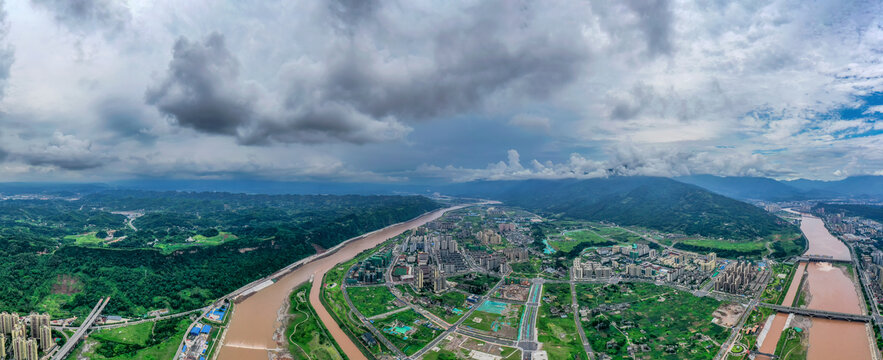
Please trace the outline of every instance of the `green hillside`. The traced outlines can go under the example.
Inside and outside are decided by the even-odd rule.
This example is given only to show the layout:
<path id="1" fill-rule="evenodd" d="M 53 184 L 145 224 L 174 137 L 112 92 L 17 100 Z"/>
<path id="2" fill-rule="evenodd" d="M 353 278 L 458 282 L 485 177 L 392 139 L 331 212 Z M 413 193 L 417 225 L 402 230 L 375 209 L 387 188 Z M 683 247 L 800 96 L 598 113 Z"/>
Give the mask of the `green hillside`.
<path id="1" fill-rule="evenodd" d="M 468 194 L 484 196 L 557 217 L 590 220 L 604 220 L 627 226 L 643 226 L 661 231 L 735 240 L 749 240 L 781 236 L 790 237 L 800 232 L 797 228 L 753 205 L 722 196 L 693 185 L 686 184 L 666 178 L 648 177 L 616 177 L 604 179 L 564 180 L 539 180 L 482 182 L 463 184 L 452 191 Z"/>

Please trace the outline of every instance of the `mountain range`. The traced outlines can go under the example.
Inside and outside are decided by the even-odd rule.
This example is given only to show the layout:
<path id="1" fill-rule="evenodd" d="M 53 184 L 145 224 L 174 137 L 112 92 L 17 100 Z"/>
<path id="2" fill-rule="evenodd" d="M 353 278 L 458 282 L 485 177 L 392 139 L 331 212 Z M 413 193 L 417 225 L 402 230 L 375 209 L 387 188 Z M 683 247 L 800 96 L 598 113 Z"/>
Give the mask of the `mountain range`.
<path id="1" fill-rule="evenodd" d="M 796 232 L 794 227 L 760 208 L 742 201 L 757 200 L 773 201 L 804 200 L 883 199 L 883 176 L 856 176 L 837 181 L 800 180 L 782 181 L 759 177 L 722 177 L 707 174 L 674 178 L 654 177 L 619 177 L 584 179 L 475 181 L 464 183 L 429 185 L 411 184 L 329 183 L 238 180 L 193 180 L 155 181 L 145 180 L 100 184 L 0 183 L 0 194 L 9 195 L 30 193 L 51 194 L 68 197 L 116 189 L 138 189 L 154 191 L 218 191 L 239 193 L 350 194 L 439 194 L 494 199 L 553 217 L 610 221 L 618 224 L 641 226 L 662 231 L 739 240 L 749 240 Z"/>
<path id="2" fill-rule="evenodd" d="M 743 200 L 759 200 L 772 201 L 805 200 L 859 199 L 874 200 L 883 200 L 883 176 L 856 176 L 834 181 L 826 181 L 801 179 L 786 181 L 779 181 L 774 179 L 759 177 L 724 177 L 709 175 L 695 175 L 674 178 L 678 181 L 699 186 L 722 195 Z"/>
<path id="3" fill-rule="evenodd" d="M 786 222 L 756 206 L 712 192 L 697 186 L 661 177 L 614 177 L 610 178 L 546 180 L 490 181 L 474 182 L 452 185 L 445 189 L 445 193 L 453 195 L 482 197 L 497 200 L 554 217 L 593 220 L 606 220 L 622 225 L 641 226 L 667 232 L 742 240 L 770 237 L 779 234 L 795 234 L 798 230 Z"/>

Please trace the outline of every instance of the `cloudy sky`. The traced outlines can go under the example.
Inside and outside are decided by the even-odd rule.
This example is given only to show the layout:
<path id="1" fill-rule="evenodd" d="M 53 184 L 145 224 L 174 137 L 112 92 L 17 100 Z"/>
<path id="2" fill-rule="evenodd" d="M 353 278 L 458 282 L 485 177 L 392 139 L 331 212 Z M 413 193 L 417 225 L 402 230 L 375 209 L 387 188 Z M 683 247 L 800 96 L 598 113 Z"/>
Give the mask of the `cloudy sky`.
<path id="1" fill-rule="evenodd" d="M 141 178 L 257 178 L 279 180 L 390 181 L 410 182 L 635 175 L 673 176 L 699 174 L 835 179 L 850 175 L 883 174 L 883 110 L 883 5 L 880 1 L 806 0 L 762 1 L 381 1 L 361 0 L 243 1 L 5 0 L 0 39 L 0 180 L 88 181 Z"/>

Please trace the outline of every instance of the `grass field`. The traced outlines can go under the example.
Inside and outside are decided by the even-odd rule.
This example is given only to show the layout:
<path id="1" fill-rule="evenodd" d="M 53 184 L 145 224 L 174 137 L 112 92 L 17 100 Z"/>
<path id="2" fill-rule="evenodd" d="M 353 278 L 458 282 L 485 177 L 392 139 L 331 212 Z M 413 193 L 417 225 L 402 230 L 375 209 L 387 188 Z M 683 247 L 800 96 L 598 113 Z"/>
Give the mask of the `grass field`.
<path id="1" fill-rule="evenodd" d="M 568 252 L 581 243 L 589 243 L 595 245 L 608 245 L 613 242 L 597 234 L 591 230 L 578 230 L 574 231 L 566 232 L 564 239 L 549 241 L 549 245 L 558 251 Z"/>
<path id="2" fill-rule="evenodd" d="M 154 322 L 149 322 L 118 328 L 99 331 L 92 335 L 91 337 L 106 341 L 111 341 L 119 343 L 141 345 L 145 345 L 150 338 L 154 326 Z"/>
<path id="3" fill-rule="evenodd" d="M 562 284 L 550 283 L 543 286 L 543 302 L 539 310 L 536 327 L 539 342 L 543 343 L 543 349 L 547 351 L 549 359 L 570 359 L 577 355 L 579 359 L 586 359 L 586 355 L 581 343 L 573 316 L 569 313 L 563 317 L 550 313 L 553 307 L 561 308 L 570 306 L 572 302 L 570 284 Z"/>
<path id="4" fill-rule="evenodd" d="M 619 310 L 604 312 L 582 323 L 587 335 L 596 351 L 603 352 L 615 359 L 630 359 L 627 349 L 630 344 L 646 344 L 649 350 L 636 352 L 635 359 L 713 359 L 719 348 L 719 344 L 725 340 L 729 334 L 729 329 L 711 323 L 713 311 L 720 306 L 721 302 L 709 297 L 696 297 L 688 293 L 649 284 L 634 283 L 615 286 L 589 284 L 581 286 L 582 294 L 588 293 L 592 296 L 579 296 L 580 306 L 593 307 L 600 303 L 615 304 L 629 303 Z"/>
<path id="5" fill-rule="evenodd" d="M 87 246 L 101 245 L 105 240 L 95 237 L 95 232 L 84 233 L 86 234 L 68 235 L 63 238 L 69 240 L 73 240 L 76 245 Z"/>
<path id="6" fill-rule="evenodd" d="M 91 359 L 103 359 L 126 360 L 132 359 L 147 360 L 165 360 L 173 358 L 190 322 L 189 318 L 159 321 L 159 323 L 151 322 L 133 325 L 120 328 L 100 330 L 90 335 L 86 341 L 91 343 L 88 352 L 83 352 L 85 346 L 81 345 L 68 359 L 75 359 L 79 356 Z"/>
<path id="7" fill-rule="evenodd" d="M 480 331 L 483 331 L 498 337 L 512 339 L 516 339 L 518 334 L 521 318 L 523 314 L 523 305 L 507 304 L 501 314 L 477 310 L 472 313 L 469 318 L 464 321 L 463 325 L 467 326 Z"/>
<path id="8" fill-rule="evenodd" d="M 530 278 L 535 276 L 543 271 L 542 264 L 542 259 L 534 257 L 525 262 L 515 263 L 509 264 L 513 271 L 511 276 L 516 277 L 523 277 Z"/>
<path id="9" fill-rule="evenodd" d="M 191 238 L 195 241 L 191 242 L 177 243 L 166 243 L 158 242 L 153 246 L 159 249 L 164 253 L 169 253 L 180 250 L 198 246 L 213 246 L 222 244 L 228 241 L 234 240 L 238 237 L 234 235 L 226 232 L 221 232 L 217 235 L 212 237 L 206 237 L 202 235 L 195 235 Z"/>
<path id="10" fill-rule="evenodd" d="M 346 288 L 347 294 L 355 306 L 358 311 L 366 317 L 371 317 L 388 312 L 397 308 L 393 303 L 396 299 L 386 286 L 378 286 L 356 287 L 350 286 Z"/>
<path id="11" fill-rule="evenodd" d="M 603 225 L 601 224 L 594 224 L 590 229 L 594 231 L 598 234 L 610 240 L 622 243 L 644 243 L 648 242 L 640 236 L 619 227 Z"/>
<path id="12" fill-rule="evenodd" d="M 681 241 L 681 243 L 708 249 L 712 250 L 716 249 L 721 250 L 725 250 L 748 253 L 765 250 L 765 244 L 761 242 L 732 242 L 713 239 L 697 238 L 690 238 Z"/>
<path id="13" fill-rule="evenodd" d="M 285 333 L 289 346 L 289 351 L 295 359 L 318 360 L 339 360 L 344 359 L 327 330 L 318 318 L 308 300 L 309 290 L 312 283 L 307 283 L 294 290 L 290 296 L 290 303 L 289 312 L 292 316 Z"/>

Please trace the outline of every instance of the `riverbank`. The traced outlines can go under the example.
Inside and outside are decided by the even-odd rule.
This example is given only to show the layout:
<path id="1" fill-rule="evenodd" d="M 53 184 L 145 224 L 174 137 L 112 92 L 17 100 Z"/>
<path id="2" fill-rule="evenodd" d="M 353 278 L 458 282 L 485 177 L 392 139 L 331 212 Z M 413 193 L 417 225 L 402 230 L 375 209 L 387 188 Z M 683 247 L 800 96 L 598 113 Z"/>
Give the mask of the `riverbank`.
<path id="1" fill-rule="evenodd" d="M 857 287 L 856 279 L 849 269 L 823 262 L 800 262 L 793 280 L 782 303 L 786 306 L 800 306 L 812 309 L 847 313 L 864 314 L 865 310 L 861 289 Z M 867 359 L 875 359 L 876 352 L 868 335 L 867 324 L 835 320 L 812 318 L 808 333 L 807 360 L 822 359 L 844 358 L 860 360 Z M 821 219 L 807 214 L 801 214 L 801 229 L 808 242 L 808 248 L 804 255 L 828 256 L 838 260 L 852 260 L 848 247 L 828 231 Z M 787 314 L 778 313 L 770 324 L 770 329 L 760 348 L 761 353 L 774 353 L 782 333 L 785 329 Z M 795 304 L 794 299 L 802 297 L 803 304 Z"/>
<path id="2" fill-rule="evenodd" d="M 276 281 L 272 284 L 252 293 L 237 304 L 237 311 L 233 314 L 226 339 L 219 355 L 219 360 L 266 360 L 269 351 L 277 352 L 281 347 L 273 338 L 273 334 L 280 328 L 285 326 L 284 322 L 278 320 L 278 310 L 283 307 L 292 289 L 314 277 L 313 289 L 310 293 L 310 302 L 320 319 L 346 356 L 353 360 L 365 358 L 352 341 L 333 320 L 319 300 L 317 285 L 320 286 L 325 273 L 338 264 L 348 260 L 365 250 L 372 248 L 392 237 L 436 219 L 446 212 L 471 205 L 460 205 L 434 211 L 405 222 L 392 225 L 348 240 L 320 255 L 314 255 L 308 260 L 293 264 L 271 275 Z"/>

